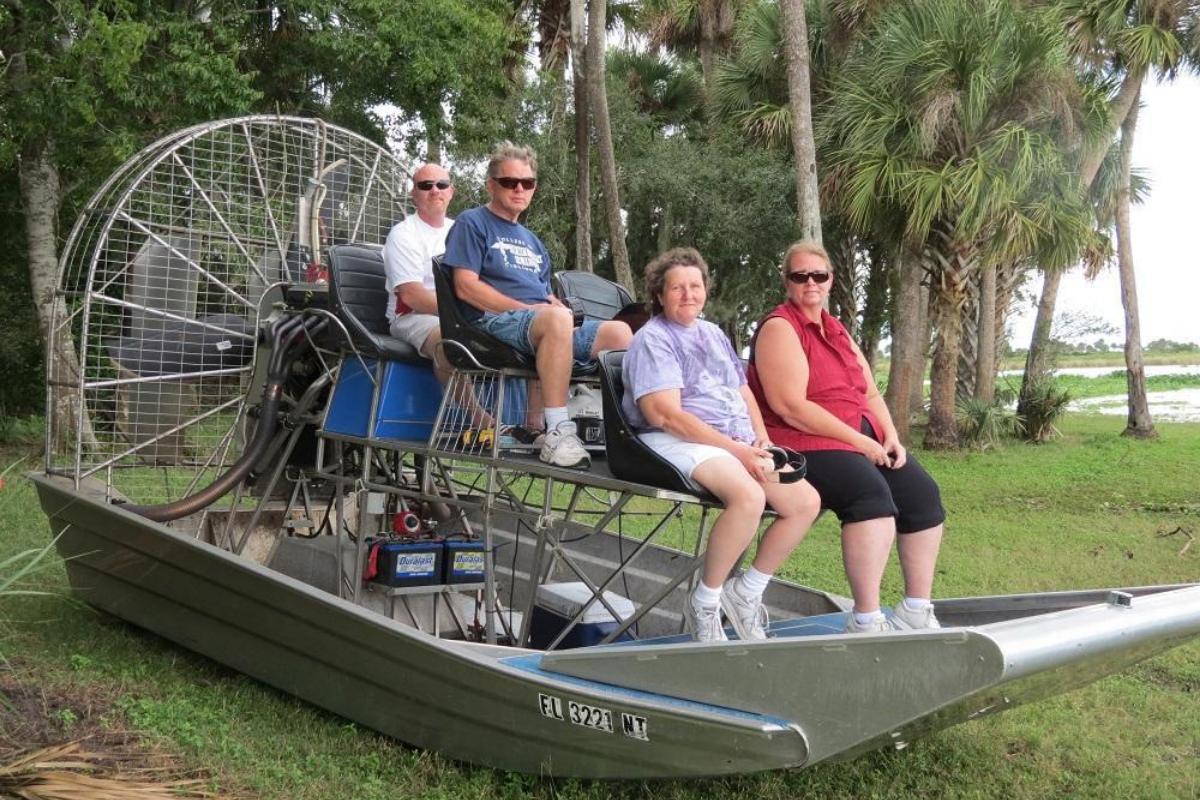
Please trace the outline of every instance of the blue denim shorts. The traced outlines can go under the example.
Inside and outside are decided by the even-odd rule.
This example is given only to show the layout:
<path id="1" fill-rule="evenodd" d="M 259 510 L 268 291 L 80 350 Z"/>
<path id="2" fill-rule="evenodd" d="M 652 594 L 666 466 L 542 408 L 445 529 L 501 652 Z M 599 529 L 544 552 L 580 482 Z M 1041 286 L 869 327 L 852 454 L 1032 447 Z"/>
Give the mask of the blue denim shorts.
<path id="1" fill-rule="evenodd" d="M 486 313 L 476 324 L 479 328 L 519 351 L 531 356 L 536 356 L 535 350 L 530 339 L 530 333 L 536 311 L 523 309 L 498 313 Z M 592 350 L 601 322 L 594 320 L 585 320 L 582 325 L 573 331 L 573 358 L 577 364 L 583 365 L 593 361 Z"/>

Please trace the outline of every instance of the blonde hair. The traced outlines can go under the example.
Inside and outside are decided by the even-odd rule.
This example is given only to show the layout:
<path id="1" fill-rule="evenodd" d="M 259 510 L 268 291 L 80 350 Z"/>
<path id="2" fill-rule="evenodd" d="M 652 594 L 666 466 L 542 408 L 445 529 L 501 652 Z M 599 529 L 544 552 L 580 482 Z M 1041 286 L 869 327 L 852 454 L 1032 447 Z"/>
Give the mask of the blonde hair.
<path id="1" fill-rule="evenodd" d="M 677 247 L 660 254 L 644 268 L 646 299 L 650 303 L 652 315 L 662 314 L 663 307 L 659 299 L 664 287 L 666 274 L 672 269 L 678 267 L 694 267 L 700 270 L 706 291 L 708 290 L 710 282 L 709 268 L 697 249 L 689 247 Z"/>
<path id="2" fill-rule="evenodd" d="M 820 244 L 811 240 L 802 240 L 794 243 L 787 249 L 781 263 L 781 274 L 786 278 L 792 258 L 798 254 L 806 254 L 818 256 L 823 259 L 829 272 L 833 270 L 831 259 L 824 247 Z"/>
<path id="3" fill-rule="evenodd" d="M 496 178 L 501 165 L 506 161 L 515 160 L 527 163 L 536 177 L 537 171 L 537 157 L 533 148 L 522 145 L 518 145 L 508 140 L 504 140 L 496 145 L 491 154 L 487 169 L 487 178 Z"/>

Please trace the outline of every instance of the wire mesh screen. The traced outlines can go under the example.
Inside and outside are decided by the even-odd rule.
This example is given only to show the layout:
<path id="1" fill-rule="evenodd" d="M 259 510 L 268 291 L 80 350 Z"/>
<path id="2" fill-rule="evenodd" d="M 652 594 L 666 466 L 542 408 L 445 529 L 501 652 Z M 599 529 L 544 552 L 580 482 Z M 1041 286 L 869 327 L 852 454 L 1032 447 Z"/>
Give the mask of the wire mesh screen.
<path id="1" fill-rule="evenodd" d="M 390 227 L 409 213 L 407 167 L 384 149 L 355 134 L 317 120 L 261 116 L 215 122 L 184 130 L 151 145 L 120 168 L 95 195 L 72 231 L 63 255 L 49 381 L 47 469 L 81 480 L 93 476 L 137 503 L 174 500 L 203 485 L 239 456 L 244 443 L 243 400 L 249 386 L 264 292 L 280 282 L 300 282 L 319 274 L 326 247 L 344 242 L 383 243 Z"/>

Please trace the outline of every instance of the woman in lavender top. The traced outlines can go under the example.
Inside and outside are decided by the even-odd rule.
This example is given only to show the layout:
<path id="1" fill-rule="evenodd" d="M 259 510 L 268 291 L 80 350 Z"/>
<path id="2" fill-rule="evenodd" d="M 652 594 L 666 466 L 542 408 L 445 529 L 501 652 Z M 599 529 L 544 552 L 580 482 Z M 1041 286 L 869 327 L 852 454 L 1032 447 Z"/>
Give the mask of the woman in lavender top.
<path id="1" fill-rule="evenodd" d="M 761 597 L 772 575 L 807 532 L 819 512 L 820 498 L 808 482 L 768 483 L 763 464 L 771 461 L 763 448 L 769 445 L 763 421 L 739 360 L 720 328 L 699 318 L 706 301 L 710 270 L 694 248 L 675 248 L 659 256 L 646 267 L 646 295 L 652 304 L 653 316 L 635 335 L 622 364 L 626 388 L 622 405 L 641 440 L 723 502 L 724 508 L 711 530 L 700 581 L 684 610 L 695 639 L 715 642 L 726 638 L 721 622 L 722 610 L 741 639 L 766 639 L 766 616 Z M 761 540 L 751 567 L 739 577 L 726 580 L 752 541 L 768 501 L 777 515 Z"/>

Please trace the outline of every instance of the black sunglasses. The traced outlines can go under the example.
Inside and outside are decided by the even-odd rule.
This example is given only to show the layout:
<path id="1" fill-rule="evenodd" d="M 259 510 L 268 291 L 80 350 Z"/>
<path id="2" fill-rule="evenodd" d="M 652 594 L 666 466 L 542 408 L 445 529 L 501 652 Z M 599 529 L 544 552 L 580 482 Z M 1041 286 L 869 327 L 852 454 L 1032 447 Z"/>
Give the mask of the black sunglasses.
<path id="1" fill-rule="evenodd" d="M 815 284 L 824 284 L 830 277 L 830 272 L 802 272 L 798 271 L 787 274 L 786 279 L 791 282 L 797 284 L 803 284 L 807 282 L 810 277 Z"/>
<path id="2" fill-rule="evenodd" d="M 519 186 L 526 191 L 530 191 L 534 190 L 537 184 L 537 177 L 524 178 L 510 177 L 504 177 L 494 177 L 493 180 L 503 188 L 507 190 L 514 190 Z"/>
<path id="3" fill-rule="evenodd" d="M 415 187 L 421 191 L 431 191 L 436 185 L 436 189 L 445 190 L 451 187 L 452 183 L 448 180 L 424 180 L 415 182 Z"/>

